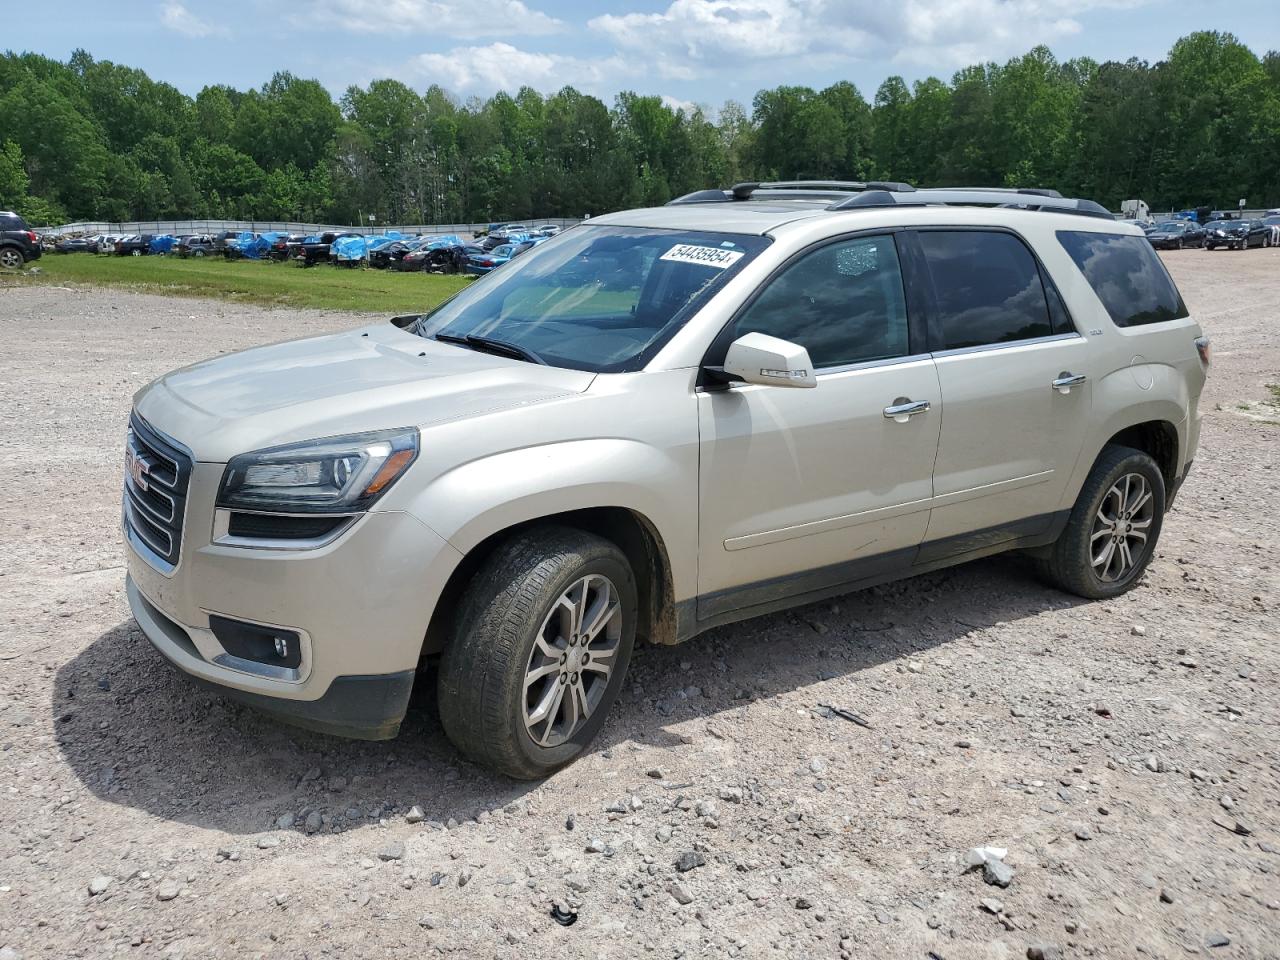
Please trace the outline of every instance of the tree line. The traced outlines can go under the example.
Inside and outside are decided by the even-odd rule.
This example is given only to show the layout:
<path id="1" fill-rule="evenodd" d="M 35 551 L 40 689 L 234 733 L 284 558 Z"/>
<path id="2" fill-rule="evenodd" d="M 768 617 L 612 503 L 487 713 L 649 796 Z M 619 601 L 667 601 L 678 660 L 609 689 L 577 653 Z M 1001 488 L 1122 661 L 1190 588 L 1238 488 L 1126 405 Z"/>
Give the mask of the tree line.
<path id="1" fill-rule="evenodd" d="M 610 105 L 568 86 L 547 97 L 530 88 L 461 102 L 436 84 L 419 93 L 394 78 L 350 87 L 337 103 L 320 83 L 281 72 L 256 91 L 209 85 L 192 98 L 140 70 L 100 60 L 79 49 L 65 63 L 29 52 L 0 55 L 0 209 L 16 209 L 34 223 L 197 217 L 354 223 L 372 214 L 381 223 L 447 223 L 583 215 L 664 202 L 683 193 L 747 179 L 894 179 L 921 185 L 1041 186 L 1092 198 L 1116 209 L 1122 199 L 1145 198 L 1155 210 L 1191 206 L 1280 205 L 1280 52 L 1259 57 L 1229 33 L 1199 32 L 1180 39 L 1162 62 L 1059 60 L 1043 45 L 1007 62 L 966 66 L 946 81 L 932 77 L 909 85 L 897 75 L 882 82 L 870 104 L 852 83 L 841 81 L 821 90 L 786 85 L 757 92 L 749 109 L 731 100 L 715 110 L 672 108 L 659 97 L 623 92 Z"/>

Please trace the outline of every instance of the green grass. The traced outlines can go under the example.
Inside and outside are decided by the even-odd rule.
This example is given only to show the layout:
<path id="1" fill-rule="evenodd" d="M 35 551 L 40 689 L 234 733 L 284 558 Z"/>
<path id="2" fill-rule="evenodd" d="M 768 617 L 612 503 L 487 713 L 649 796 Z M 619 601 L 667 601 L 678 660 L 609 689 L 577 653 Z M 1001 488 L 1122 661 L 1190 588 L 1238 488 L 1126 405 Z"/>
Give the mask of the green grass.
<path id="1" fill-rule="evenodd" d="M 267 305 L 382 313 L 422 312 L 447 298 L 470 282 L 464 277 L 318 266 L 305 269 L 293 264 L 216 258 L 182 259 L 175 257 L 129 257 L 47 254 L 22 273 L 0 271 L 0 289 L 32 284 L 77 284 L 118 287 L 141 292 L 184 297 L 211 298 Z M 30 267 L 39 267 L 39 275 L 30 274 Z"/>

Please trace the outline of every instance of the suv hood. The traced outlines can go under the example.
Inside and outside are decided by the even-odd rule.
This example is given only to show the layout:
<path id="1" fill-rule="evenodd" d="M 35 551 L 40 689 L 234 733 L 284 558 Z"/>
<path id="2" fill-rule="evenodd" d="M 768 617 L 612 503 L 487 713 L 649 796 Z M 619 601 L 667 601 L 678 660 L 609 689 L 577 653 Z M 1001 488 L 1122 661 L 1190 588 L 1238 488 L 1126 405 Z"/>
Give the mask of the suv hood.
<path id="1" fill-rule="evenodd" d="M 135 409 L 149 424 L 189 447 L 198 461 L 223 462 L 238 454 L 280 444 L 377 429 L 433 424 L 583 392 L 595 378 L 593 373 L 538 365 L 427 340 L 388 324 L 266 346 L 197 363 L 159 378 L 134 396 Z"/>

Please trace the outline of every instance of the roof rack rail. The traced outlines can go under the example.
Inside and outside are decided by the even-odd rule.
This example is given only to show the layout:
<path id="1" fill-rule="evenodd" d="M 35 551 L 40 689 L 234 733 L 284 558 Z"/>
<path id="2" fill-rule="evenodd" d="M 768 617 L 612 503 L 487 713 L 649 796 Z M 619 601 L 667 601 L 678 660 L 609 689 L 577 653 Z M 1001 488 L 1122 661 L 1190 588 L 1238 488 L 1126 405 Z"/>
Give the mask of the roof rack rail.
<path id="1" fill-rule="evenodd" d="M 1058 191 L 1036 188 L 1012 189 L 959 187 L 918 189 L 907 194 L 886 190 L 871 190 L 831 204 L 827 209 L 835 211 L 894 205 L 908 205 L 915 206 L 931 204 L 988 206 L 1067 213 L 1113 220 L 1113 216 L 1105 207 L 1091 200 L 1063 197 Z"/>
<path id="2" fill-rule="evenodd" d="M 1044 210 L 1109 219 L 1114 217 L 1106 208 L 1090 200 L 1063 197 L 1057 190 L 1046 188 L 998 188 L 974 187 L 916 188 L 909 184 L 891 181 L 852 181 L 800 180 L 768 182 L 743 182 L 726 189 L 701 190 L 669 201 L 668 205 L 755 200 L 831 200 L 828 210 L 837 211 L 896 205 L 918 206 L 927 204 L 988 206 L 1035 210 Z"/>
<path id="3" fill-rule="evenodd" d="M 729 202 L 753 199 L 807 199 L 811 200 L 838 199 L 851 196 L 870 189 L 882 189 L 900 192 L 910 192 L 916 189 L 909 184 L 898 182 L 878 181 L 795 180 L 794 181 L 748 182 L 738 183 L 727 189 L 711 189 L 698 191 L 670 200 L 667 205 L 713 202 Z"/>

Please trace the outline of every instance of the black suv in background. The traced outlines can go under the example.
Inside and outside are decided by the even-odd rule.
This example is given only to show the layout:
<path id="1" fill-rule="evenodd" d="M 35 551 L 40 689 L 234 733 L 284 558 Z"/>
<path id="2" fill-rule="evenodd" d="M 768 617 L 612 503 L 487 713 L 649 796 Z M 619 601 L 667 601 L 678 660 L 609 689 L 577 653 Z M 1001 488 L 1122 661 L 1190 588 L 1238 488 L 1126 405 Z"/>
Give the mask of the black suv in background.
<path id="1" fill-rule="evenodd" d="M 150 254 L 150 245 L 155 236 L 148 234 L 124 236 L 115 243 L 114 254 L 122 256 L 143 256 Z"/>
<path id="2" fill-rule="evenodd" d="M 180 258 L 208 256 L 213 253 L 215 246 L 214 238 L 208 235 L 193 235 L 181 238 L 175 245 L 174 250 Z"/>
<path id="3" fill-rule="evenodd" d="M 38 259 L 42 253 L 40 241 L 35 232 L 30 229 L 22 217 L 12 212 L 0 211 L 0 268 L 13 269 L 19 268 L 29 261 Z"/>

